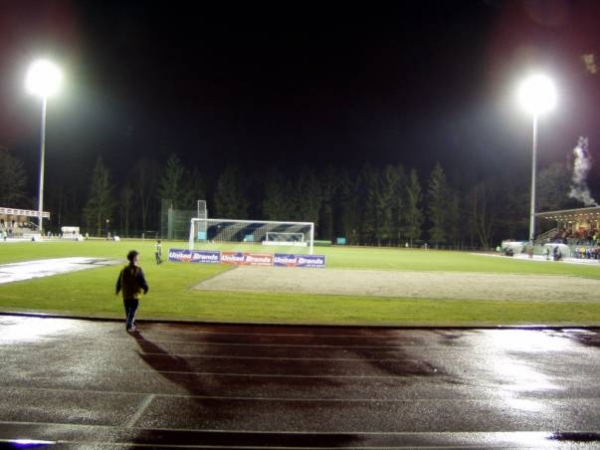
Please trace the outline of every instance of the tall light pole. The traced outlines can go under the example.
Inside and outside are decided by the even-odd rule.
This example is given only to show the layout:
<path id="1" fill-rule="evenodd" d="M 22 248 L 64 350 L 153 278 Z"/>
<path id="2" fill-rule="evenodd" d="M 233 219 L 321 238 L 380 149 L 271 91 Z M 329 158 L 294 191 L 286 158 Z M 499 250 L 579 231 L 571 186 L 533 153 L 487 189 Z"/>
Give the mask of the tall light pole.
<path id="1" fill-rule="evenodd" d="M 519 99 L 522 105 L 528 112 L 532 114 L 533 122 L 532 155 L 531 194 L 530 209 L 529 242 L 533 244 L 535 237 L 536 185 L 536 169 L 538 138 L 538 121 L 539 115 L 554 108 L 557 96 L 553 82 L 547 77 L 543 75 L 532 75 L 521 84 L 519 90 Z"/>
<path id="2" fill-rule="evenodd" d="M 39 186 L 38 197 L 38 227 L 40 234 L 43 234 L 43 204 L 44 182 L 45 158 L 45 139 L 47 98 L 57 93 L 62 81 L 62 75 L 60 69 L 53 63 L 47 60 L 38 60 L 31 64 L 26 77 L 26 87 L 29 93 L 39 96 L 42 100 L 41 127 L 40 160 Z"/>

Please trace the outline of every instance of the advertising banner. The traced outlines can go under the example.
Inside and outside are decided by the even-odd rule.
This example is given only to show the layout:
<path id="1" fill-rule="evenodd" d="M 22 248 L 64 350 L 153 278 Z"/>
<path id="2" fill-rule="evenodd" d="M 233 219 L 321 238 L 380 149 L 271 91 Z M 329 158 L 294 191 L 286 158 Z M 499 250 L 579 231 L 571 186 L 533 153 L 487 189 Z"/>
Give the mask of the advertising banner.
<path id="1" fill-rule="evenodd" d="M 273 255 L 271 254 L 254 253 L 240 252 L 221 252 L 221 263 L 225 264 L 238 265 L 267 266 L 273 266 Z"/>
<path id="2" fill-rule="evenodd" d="M 221 262 L 220 257 L 220 251 L 203 251 L 183 249 L 169 249 L 168 258 L 169 261 L 178 262 L 204 263 L 211 264 L 218 264 Z"/>
<path id="3" fill-rule="evenodd" d="M 306 255 L 284 254 L 277 254 L 277 252 L 274 256 L 274 265 L 282 267 L 295 267 L 318 268 L 325 268 L 326 263 L 326 259 L 324 255 Z"/>
<path id="4" fill-rule="evenodd" d="M 168 256 L 168 260 L 172 262 L 182 262 L 212 264 L 220 264 L 258 266 L 298 267 L 313 268 L 325 268 L 326 262 L 326 257 L 322 255 L 285 254 L 279 253 L 274 254 L 225 251 L 226 252 L 179 249 L 169 249 Z"/>

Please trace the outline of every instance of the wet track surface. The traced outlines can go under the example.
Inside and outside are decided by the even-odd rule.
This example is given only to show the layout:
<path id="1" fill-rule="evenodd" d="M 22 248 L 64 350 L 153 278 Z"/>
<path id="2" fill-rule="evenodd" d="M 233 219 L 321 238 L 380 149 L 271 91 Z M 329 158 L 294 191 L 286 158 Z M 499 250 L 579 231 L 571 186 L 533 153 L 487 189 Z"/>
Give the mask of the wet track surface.
<path id="1" fill-rule="evenodd" d="M 25 317 L 0 315 L 0 448 L 29 448 L 15 445 L 16 438 L 48 441 L 32 448 L 334 448 L 600 448 L 600 330 L 420 329 L 232 326 L 156 323 L 141 323 L 137 334 L 127 334 L 121 322 Z"/>

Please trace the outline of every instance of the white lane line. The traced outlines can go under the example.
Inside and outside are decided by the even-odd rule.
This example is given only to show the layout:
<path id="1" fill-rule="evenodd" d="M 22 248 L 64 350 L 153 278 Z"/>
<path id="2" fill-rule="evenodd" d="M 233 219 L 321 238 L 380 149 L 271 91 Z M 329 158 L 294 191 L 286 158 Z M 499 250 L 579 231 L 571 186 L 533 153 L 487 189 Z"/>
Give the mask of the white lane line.
<path id="1" fill-rule="evenodd" d="M 381 339 L 388 340 L 393 337 L 384 334 L 390 332 L 395 333 L 400 330 L 392 328 L 373 329 L 374 334 L 370 335 L 361 334 L 361 332 L 370 332 L 363 327 L 356 327 L 356 334 L 350 333 L 333 333 L 321 334 L 317 332 L 300 332 L 302 333 L 280 332 L 275 331 L 269 332 L 262 331 L 260 332 L 253 332 L 249 331 L 245 332 L 211 331 L 210 327 L 204 326 L 205 330 L 196 330 L 180 333 L 183 334 L 196 336 L 199 335 L 222 336 L 264 336 L 268 337 L 272 336 L 277 337 L 291 337 L 320 339 L 323 338 L 340 338 L 363 339 Z M 242 328 L 251 328 L 257 326 L 249 325 Z M 416 330 L 421 331 L 429 332 L 427 330 Z M 317 325 L 315 328 L 319 328 Z M 377 335 L 379 333 L 383 335 Z"/>
<path id="2" fill-rule="evenodd" d="M 118 373 L 132 372 L 133 373 L 154 373 L 162 376 L 175 375 L 183 375 L 196 377 L 225 378 L 255 378 L 259 379 L 268 378 L 293 379 L 320 379 L 333 380 L 337 379 L 344 380 L 394 380 L 405 381 L 406 376 L 400 375 L 308 375 L 286 374 L 280 374 L 240 373 L 218 372 L 173 371 L 149 369 L 131 369 L 118 371 Z M 442 372 L 436 372 L 432 370 L 429 374 L 444 376 Z M 113 371 L 108 371 L 104 373 L 116 373 Z M 21 386 L 16 388 L 22 389 Z M 54 388 L 46 388 L 52 390 Z M 6 386 L 7 388 L 12 386 Z"/>
<path id="3" fill-rule="evenodd" d="M 247 396 L 203 395 L 168 393 L 146 394 L 141 392 L 106 391 L 59 388 L 33 388 L 8 386 L 3 388 L 4 390 L 25 391 L 33 393 L 39 392 L 62 393 L 66 394 L 83 393 L 108 396 L 136 395 L 144 395 L 136 412 L 127 423 L 126 428 L 135 428 L 135 423 L 148 408 L 153 400 L 159 398 L 172 398 L 198 400 L 233 401 L 248 402 L 274 402 L 303 403 L 307 402 L 322 403 L 380 403 L 384 404 L 405 403 L 446 403 L 450 404 L 457 403 L 479 403 L 488 404 L 492 401 L 502 402 L 502 396 L 477 398 L 465 397 L 411 397 L 413 396 L 394 398 L 372 398 L 332 397 L 328 398 L 318 397 L 267 397 Z M 567 400 L 577 400 L 580 405 L 588 404 L 594 406 L 600 401 L 600 397 L 582 397 L 564 396 L 548 398 L 536 398 L 524 396 L 523 399 L 532 400 L 559 405 L 563 404 Z"/>
<path id="4" fill-rule="evenodd" d="M 415 358 L 405 358 L 401 357 L 395 358 L 372 358 L 350 357 L 346 358 L 332 357 L 290 357 L 268 356 L 242 356 L 199 354 L 172 354 L 166 355 L 162 353 L 147 353 L 142 353 L 147 356 L 163 357 L 170 358 L 176 357 L 188 360 L 191 359 L 214 359 L 231 360 L 254 361 L 295 361 L 299 362 L 304 361 L 341 362 L 400 362 L 404 363 L 421 362 L 423 359 Z"/>
<path id="5" fill-rule="evenodd" d="M 125 426 L 125 428 L 133 428 L 138 420 L 143 415 L 154 399 L 156 395 L 154 394 L 150 394 L 145 397 L 138 408 L 138 409 Z"/>
<path id="6" fill-rule="evenodd" d="M 163 347 L 168 344 L 170 345 L 179 344 L 192 346 L 219 347 L 225 347 L 229 346 L 233 347 L 270 348 L 294 348 L 292 349 L 303 348 L 330 349 L 395 349 L 412 348 L 404 345 L 347 345 L 342 343 L 338 344 L 272 344 L 250 343 L 230 343 L 208 342 L 210 341 L 192 343 L 194 342 L 177 341 L 149 340 L 155 346 Z M 415 347 L 422 348 L 423 345 Z"/>

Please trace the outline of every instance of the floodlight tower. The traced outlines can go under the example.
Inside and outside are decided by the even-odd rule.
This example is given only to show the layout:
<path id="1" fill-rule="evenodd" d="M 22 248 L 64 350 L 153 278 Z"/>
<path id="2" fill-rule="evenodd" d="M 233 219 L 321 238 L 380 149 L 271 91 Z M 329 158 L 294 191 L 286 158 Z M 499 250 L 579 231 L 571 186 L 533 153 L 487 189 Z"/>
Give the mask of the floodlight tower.
<path id="1" fill-rule="evenodd" d="M 518 95 L 522 106 L 532 115 L 533 121 L 532 160 L 531 192 L 530 211 L 529 240 L 532 245 L 535 238 L 536 182 L 537 138 L 538 118 L 540 114 L 547 112 L 553 109 L 556 103 L 557 96 L 555 87 L 551 79 L 544 75 L 537 74 L 525 79 L 520 86 Z"/>
<path id="2" fill-rule="evenodd" d="M 40 162 L 38 201 L 38 227 L 40 234 L 43 234 L 43 220 L 42 216 L 43 212 L 44 176 L 45 160 L 45 138 L 47 99 L 58 92 L 62 81 L 62 74 L 59 68 L 55 64 L 50 61 L 41 59 L 32 63 L 27 73 L 26 80 L 26 87 L 28 92 L 41 98 L 42 102 L 41 125 Z"/>

